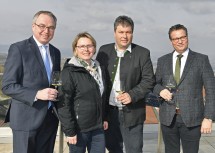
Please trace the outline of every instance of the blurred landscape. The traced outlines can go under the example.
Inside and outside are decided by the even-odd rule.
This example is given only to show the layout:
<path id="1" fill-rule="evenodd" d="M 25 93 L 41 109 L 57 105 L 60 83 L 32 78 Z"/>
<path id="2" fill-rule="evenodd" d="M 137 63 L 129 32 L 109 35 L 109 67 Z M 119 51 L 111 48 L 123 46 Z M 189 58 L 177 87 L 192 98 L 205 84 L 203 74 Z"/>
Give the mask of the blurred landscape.
<path id="1" fill-rule="evenodd" d="M 3 94 L 1 88 L 0 91 L 0 120 L 3 120 L 5 116 L 7 108 L 8 108 L 8 101 L 9 97 L 8 97 Z M 4 65 L 7 55 L 8 54 L 0 53 L 0 89 L 2 86 L 2 78 L 4 70 Z"/>

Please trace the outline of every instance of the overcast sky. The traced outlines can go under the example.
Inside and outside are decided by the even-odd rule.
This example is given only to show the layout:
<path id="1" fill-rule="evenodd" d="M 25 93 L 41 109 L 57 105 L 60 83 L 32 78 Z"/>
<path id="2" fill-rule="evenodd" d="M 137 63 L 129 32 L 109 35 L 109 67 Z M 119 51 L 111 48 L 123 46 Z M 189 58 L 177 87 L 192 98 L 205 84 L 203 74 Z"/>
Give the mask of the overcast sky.
<path id="1" fill-rule="evenodd" d="M 170 0 L 20 0 L 16 1 L 12 0 L 2 0 L 0 3 L 0 52 L 7 52 L 8 48 L 10 44 L 30 37 L 32 35 L 31 26 L 33 15 L 40 10 L 48 10 L 53 12 L 58 19 L 57 28 L 55 32 L 55 36 L 51 43 L 61 50 L 63 57 L 71 56 L 71 44 L 75 36 L 80 32 L 87 31 L 94 36 L 98 44 L 97 49 L 103 44 L 114 42 L 113 35 L 113 23 L 116 17 L 120 15 L 125 15 L 130 16 L 133 20 L 135 25 L 134 30 L 134 37 L 133 42 L 145 47 L 151 51 L 151 56 L 153 61 L 156 62 L 157 58 L 172 51 L 173 49 L 168 38 L 168 31 L 171 26 L 179 23 L 184 25 L 188 28 L 189 38 L 189 45 L 192 50 L 208 55 L 213 66 L 215 65 L 215 0 L 182 0 L 178 1 Z"/>

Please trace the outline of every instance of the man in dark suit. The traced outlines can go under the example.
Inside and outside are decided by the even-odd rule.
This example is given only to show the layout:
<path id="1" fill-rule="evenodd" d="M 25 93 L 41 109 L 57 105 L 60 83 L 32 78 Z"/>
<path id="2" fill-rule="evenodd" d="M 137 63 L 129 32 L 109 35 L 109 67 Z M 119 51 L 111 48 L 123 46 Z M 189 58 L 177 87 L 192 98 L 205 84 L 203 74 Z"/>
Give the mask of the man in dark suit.
<path id="1" fill-rule="evenodd" d="M 106 146 L 110 153 L 122 153 L 125 148 L 126 153 L 142 153 L 143 139 L 143 123 L 145 119 L 145 104 L 144 99 L 146 94 L 153 88 L 154 80 L 153 68 L 152 63 L 150 57 L 150 53 L 148 49 L 132 43 L 134 23 L 133 23 L 132 19 L 126 16 L 120 16 L 116 18 L 114 25 L 114 31 L 115 43 L 113 43 L 101 46 L 98 53 L 97 58 L 101 65 L 105 66 L 107 69 L 108 90 L 109 100 L 108 98 L 110 108 L 109 117 L 109 127 L 105 134 L 106 134 Z M 121 93 L 116 93 L 121 91 Z"/>
<path id="2" fill-rule="evenodd" d="M 201 133 L 211 133 L 212 125 L 212 121 L 215 116 L 215 83 L 214 74 L 208 58 L 207 56 L 199 53 L 195 52 L 188 48 L 188 35 L 187 28 L 182 25 L 178 24 L 173 26 L 169 29 L 169 38 L 173 46 L 174 50 L 173 52 L 163 56 L 160 58 L 158 60 L 156 72 L 156 85 L 153 91 L 164 99 L 163 103 L 160 105 L 160 109 L 159 113 L 160 115 L 161 129 L 163 134 L 163 138 L 165 146 L 165 153 L 180 153 L 180 142 L 182 143 L 183 153 L 198 153 L 199 148 L 199 144 Z M 167 89 L 167 85 L 169 80 L 170 75 L 174 78 L 172 82 L 173 86 L 175 86 L 172 93 Z M 205 99 L 205 104 L 202 92 L 204 86 L 206 96 Z"/>
<path id="3" fill-rule="evenodd" d="M 9 49 L 4 72 L 2 84 L 2 89 L 3 93 L 11 97 L 10 109 L 8 112 L 10 124 L 13 134 L 13 153 L 53 153 L 54 144 L 58 126 L 58 120 L 53 112 L 54 104 L 53 102 L 56 98 L 58 93 L 56 89 L 49 88 L 50 84 L 50 75 L 51 71 L 60 71 L 60 57 L 61 59 L 60 51 L 48 42 L 53 38 L 57 21 L 56 17 L 50 11 L 39 11 L 34 16 L 32 26 L 33 36 L 28 39 L 12 44 Z M 44 45 L 46 49 L 43 49 Z"/>

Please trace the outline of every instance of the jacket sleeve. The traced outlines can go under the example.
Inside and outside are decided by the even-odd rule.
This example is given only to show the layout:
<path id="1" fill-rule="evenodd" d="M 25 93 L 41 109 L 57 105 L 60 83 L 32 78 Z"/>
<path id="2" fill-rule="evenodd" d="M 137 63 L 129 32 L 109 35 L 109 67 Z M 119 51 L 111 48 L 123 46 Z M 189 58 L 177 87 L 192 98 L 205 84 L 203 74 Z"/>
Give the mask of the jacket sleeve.
<path id="1" fill-rule="evenodd" d="M 14 44 L 12 44 L 9 49 L 7 59 L 4 66 L 5 68 L 5 70 L 3 75 L 2 86 L 2 92 L 6 95 L 12 97 L 12 98 L 31 106 L 33 105 L 37 90 L 34 88 L 27 87 L 23 85 L 24 71 L 23 73 L 24 69 L 23 66 L 26 66 L 23 62 L 24 59 L 22 59 L 23 57 L 21 51 L 24 48 Z M 30 78 L 28 79 L 32 79 L 34 78 Z"/>
<path id="2" fill-rule="evenodd" d="M 75 116 L 74 105 L 74 95 L 75 89 L 74 84 L 71 77 L 72 77 L 68 70 L 67 69 L 63 69 L 62 72 L 62 86 L 59 87 L 59 101 L 57 104 L 57 108 L 60 121 L 62 125 L 63 131 L 64 132 L 66 136 L 75 136 L 77 131 L 76 126 L 77 128 L 77 121 Z"/>
<path id="3" fill-rule="evenodd" d="M 133 103 L 137 102 L 142 99 L 145 98 L 146 94 L 149 93 L 152 89 L 154 85 L 155 81 L 154 75 L 153 68 L 151 60 L 149 51 L 147 51 L 144 56 L 145 60 L 139 60 L 141 61 L 140 63 L 141 71 L 140 73 L 141 75 L 139 79 L 140 79 L 140 82 L 130 90 L 128 92 L 131 97 Z M 135 74 L 130 74 L 133 75 Z"/>
<path id="4" fill-rule="evenodd" d="M 206 55 L 203 61 L 202 75 L 204 87 L 205 89 L 205 104 L 204 117 L 207 118 L 215 120 L 215 79 L 214 75 L 213 70 L 209 62 L 209 60 L 207 56 Z"/>

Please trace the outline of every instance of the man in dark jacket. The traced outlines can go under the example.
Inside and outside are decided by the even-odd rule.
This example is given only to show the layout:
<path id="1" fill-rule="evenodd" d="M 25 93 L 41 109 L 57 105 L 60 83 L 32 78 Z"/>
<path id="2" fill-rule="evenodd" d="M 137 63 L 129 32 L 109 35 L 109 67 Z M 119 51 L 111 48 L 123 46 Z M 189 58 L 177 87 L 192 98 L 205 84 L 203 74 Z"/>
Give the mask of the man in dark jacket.
<path id="1" fill-rule="evenodd" d="M 110 108 L 109 117 L 109 127 L 106 133 L 106 146 L 110 153 L 123 153 L 123 146 L 125 146 L 126 153 L 141 153 L 143 144 L 143 123 L 145 119 L 145 104 L 144 99 L 146 94 L 153 88 L 154 80 L 153 69 L 149 50 L 145 48 L 132 43 L 134 23 L 133 23 L 132 19 L 126 16 L 119 16 L 115 21 L 114 25 L 114 29 L 115 43 L 104 45 L 100 48 L 98 53 L 97 58 L 101 65 L 105 66 L 108 72 L 107 72 L 109 103 Z M 117 93 L 120 89 L 122 93 Z"/>

